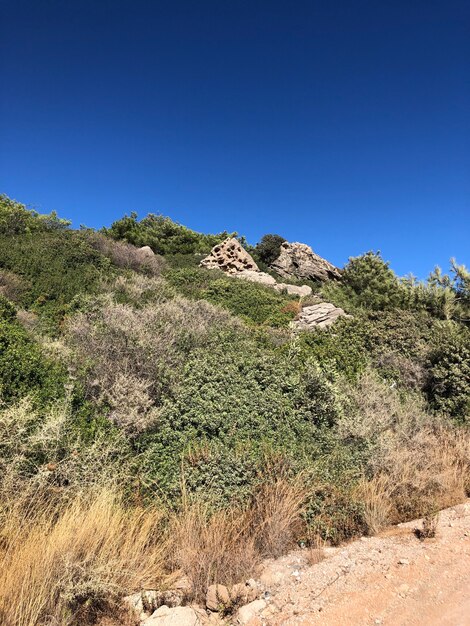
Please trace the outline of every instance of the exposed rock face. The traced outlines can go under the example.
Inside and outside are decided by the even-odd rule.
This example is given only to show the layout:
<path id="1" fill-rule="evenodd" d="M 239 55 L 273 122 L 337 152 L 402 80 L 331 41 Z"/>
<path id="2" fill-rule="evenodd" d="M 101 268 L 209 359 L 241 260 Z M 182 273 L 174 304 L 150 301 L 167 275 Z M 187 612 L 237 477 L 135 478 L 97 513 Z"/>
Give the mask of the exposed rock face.
<path id="1" fill-rule="evenodd" d="M 261 272 L 253 259 L 244 249 L 236 239 L 229 238 L 212 249 L 210 255 L 201 261 L 200 265 L 209 269 L 219 269 L 238 278 L 252 282 L 256 282 L 272 288 L 278 291 L 301 297 L 309 296 L 313 291 L 310 286 L 306 285 L 299 286 L 282 283 L 278 283 L 275 278 L 265 272 Z"/>
<path id="2" fill-rule="evenodd" d="M 282 283 L 277 283 L 274 288 L 278 291 L 285 292 L 290 295 L 296 295 L 300 297 L 305 297 L 312 294 L 312 289 L 311 287 L 307 285 L 294 285 Z"/>
<path id="3" fill-rule="evenodd" d="M 350 317 L 345 313 L 343 309 L 335 307 L 333 304 L 326 302 L 325 302 L 304 307 L 297 320 L 293 321 L 293 325 L 300 330 L 308 330 L 316 328 L 324 328 L 334 323 L 339 317 L 343 316 Z"/>
<path id="4" fill-rule="evenodd" d="M 340 272 L 336 267 L 312 251 L 310 246 L 300 243 L 293 243 L 285 242 L 281 245 L 280 256 L 272 263 L 271 267 L 282 276 L 286 278 L 290 278 L 295 277 L 301 279 L 307 279 L 317 281 L 323 281 L 331 279 L 340 279 Z"/>
<path id="5" fill-rule="evenodd" d="M 244 270 L 236 274 L 236 277 L 253 282 L 257 282 L 264 285 L 272 287 L 276 287 L 277 283 L 274 277 L 266 273 L 259 271 L 248 270 Z"/>
<path id="6" fill-rule="evenodd" d="M 200 265 L 209 269 L 219 269 L 230 274 L 236 274 L 245 270 L 259 272 L 257 265 L 251 256 L 240 244 L 235 238 L 228 238 L 220 244 L 213 247 L 210 254 L 206 258 L 201 261 Z"/>
<path id="7" fill-rule="evenodd" d="M 278 283 L 275 278 L 268 274 L 260 271 L 245 270 L 234 275 L 237 277 L 252 282 L 256 282 L 271 287 L 280 292 L 285 292 L 291 295 L 296 295 L 300 297 L 304 297 L 310 295 L 312 292 L 311 286 L 305 285 L 300 286 L 282 283 Z"/>

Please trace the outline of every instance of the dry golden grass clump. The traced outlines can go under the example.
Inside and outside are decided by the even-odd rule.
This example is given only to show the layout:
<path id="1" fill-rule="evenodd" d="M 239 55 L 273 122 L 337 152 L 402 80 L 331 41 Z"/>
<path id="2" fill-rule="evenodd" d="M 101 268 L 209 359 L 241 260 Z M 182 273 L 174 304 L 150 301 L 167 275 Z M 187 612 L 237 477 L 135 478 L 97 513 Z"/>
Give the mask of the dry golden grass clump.
<path id="1" fill-rule="evenodd" d="M 41 624 L 86 624 L 117 603 L 121 595 L 129 590 L 158 587 L 165 583 L 165 569 L 166 547 L 161 525 L 162 517 L 159 511 L 152 509 L 126 508 L 108 488 L 94 493 L 83 494 L 70 503 L 55 507 L 40 501 L 32 502 L 28 510 L 20 509 L 12 510 L 2 529 L 2 543 L 0 553 L 0 622 L 6 626 L 37 626 Z"/>
<path id="2" fill-rule="evenodd" d="M 470 491 L 470 432 L 463 428 L 456 428 L 446 420 L 425 413 L 422 402 L 412 395 L 402 399 L 398 391 L 394 390 L 371 373 L 367 373 L 362 379 L 352 396 L 356 403 L 356 411 L 349 414 L 339 426 L 343 436 L 361 439 L 371 447 L 370 455 L 365 469 L 367 477 L 361 480 L 354 495 L 363 503 L 366 526 L 372 535 L 388 524 L 420 518 L 464 500 Z"/>
<path id="3" fill-rule="evenodd" d="M 301 518 L 302 508 L 306 493 L 306 489 L 301 477 L 290 481 L 282 476 L 269 483 L 263 484 L 256 493 L 251 504 L 243 508 L 239 507 L 219 511 L 211 513 L 206 505 L 198 503 L 186 505 L 181 513 L 172 518 L 169 525 L 170 551 L 173 568 L 180 570 L 193 581 L 193 599 L 202 600 L 209 585 L 219 583 L 227 586 L 243 581 L 252 576 L 263 558 L 278 556 L 292 546 L 302 523 Z"/>

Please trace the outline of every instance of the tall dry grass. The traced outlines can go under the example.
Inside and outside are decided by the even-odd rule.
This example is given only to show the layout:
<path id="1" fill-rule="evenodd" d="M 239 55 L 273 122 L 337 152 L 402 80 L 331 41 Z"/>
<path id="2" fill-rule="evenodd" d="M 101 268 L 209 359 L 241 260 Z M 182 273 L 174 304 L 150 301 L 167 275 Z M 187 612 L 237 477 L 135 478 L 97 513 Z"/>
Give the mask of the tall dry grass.
<path id="1" fill-rule="evenodd" d="M 232 508 L 211 513 L 206 504 L 196 503 L 185 506 L 182 512 L 170 521 L 169 534 L 171 546 L 170 550 L 172 566 L 188 576 L 193 581 L 193 599 L 202 601 L 209 585 L 217 583 L 228 585 L 241 582 L 254 575 L 263 558 L 278 556 L 293 545 L 302 524 L 301 515 L 307 489 L 300 477 L 294 480 L 280 477 L 262 485 L 256 492 L 250 505 L 243 508 Z"/>
<path id="2" fill-rule="evenodd" d="M 365 523 L 369 533 L 374 534 L 387 525 L 426 516 L 436 511 L 463 501 L 470 492 L 470 433 L 467 429 L 455 427 L 448 419 L 428 414 L 419 395 L 408 394 L 404 397 L 374 373 L 369 371 L 362 376 L 356 387 L 348 390 L 351 405 L 338 426 L 339 435 L 347 440 L 361 441 L 363 446 L 368 448 L 367 457 L 364 464 L 365 477 L 360 481 L 354 494 L 363 505 Z"/>
<path id="3" fill-rule="evenodd" d="M 52 506 L 43 501 L 31 502 L 29 508 L 12 508 L 1 530 L 0 565 L 0 621 L 3 626 L 42 626 L 46 624 L 61 626 L 92 623 L 99 614 L 113 606 L 123 593 L 142 588 L 156 588 L 165 583 L 166 546 L 161 524 L 162 516 L 157 510 L 126 509 L 115 494 L 107 488 L 93 494 L 84 494 L 62 507 Z"/>

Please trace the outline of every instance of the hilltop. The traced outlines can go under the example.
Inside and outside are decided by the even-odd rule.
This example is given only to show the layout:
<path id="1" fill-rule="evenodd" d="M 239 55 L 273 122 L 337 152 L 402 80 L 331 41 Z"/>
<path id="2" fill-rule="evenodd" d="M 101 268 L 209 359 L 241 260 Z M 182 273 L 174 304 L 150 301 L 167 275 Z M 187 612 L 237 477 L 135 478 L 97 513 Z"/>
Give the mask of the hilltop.
<path id="1" fill-rule="evenodd" d="M 152 605 L 138 607 L 145 614 L 163 604 L 198 604 L 205 610 L 207 589 L 215 583 L 231 587 L 251 578 L 264 558 L 280 556 L 295 545 L 337 544 L 354 537 L 376 534 L 387 525 L 434 515 L 438 509 L 461 502 L 470 493 L 470 272 L 452 259 L 448 274 L 437 268 L 425 282 L 396 276 L 378 252 L 368 251 L 339 268 L 315 254 L 315 242 L 286 242 L 281 235 L 267 234 L 254 246 L 236 233 L 200 234 L 160 215 L 124 216 L 108 228 L 75 230 L 56 214 L 40 215 L 14 200 L 0 196 L 0 620 L 8 626 L 53 624 L 138 623 L 141 615 L 128 616 L 123 597 L 152 590 Z M 212 609 L 214 616 L 230 618 L 249 597 L 238 591 Z"/>

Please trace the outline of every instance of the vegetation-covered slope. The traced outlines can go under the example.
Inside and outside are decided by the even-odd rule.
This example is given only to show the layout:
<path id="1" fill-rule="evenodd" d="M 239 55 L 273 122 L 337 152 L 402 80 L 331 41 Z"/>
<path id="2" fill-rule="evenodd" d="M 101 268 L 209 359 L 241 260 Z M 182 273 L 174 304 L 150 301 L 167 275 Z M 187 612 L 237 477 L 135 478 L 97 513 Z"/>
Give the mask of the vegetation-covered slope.
<path id="1" fill-rule="evenodd" d="M 230 577 L 236 583 L 263 555 L 279 553 L 294 541 L 319 535 L 333 542 L 422 514 L 461 499 L 469 488 L 470 342 L 470 274 L 453 261 L 449 277 L 436 270 L 427 283 L 399 279 L 378 254 L 369 252 L 348 262 L 340 282 L 316 286 L 320 295 L 352 314 L 323 331 L 294 333 L 288 325 L 304 303 L 265 287 L 198 267 L 199 258 L 228 235 L 201 235 L 165 218 L 151 215 L 139 222 L 134 213 L 99 233 L 86 229 L 75 231 L 54 215 L 42 216 L 3 196 L 0 200 L 0 526 L 0 614 L 7 624 L 39 624 L 52 613 L 62 625 L 92 622 L 124 593 L 143 587 L 159 585 L 172 570 L 180 569 L 194 580 L 192 596 L 198 598 L 208 583 Z M 267 238 L 251 251 L 260 262 L 268 261 L 283 238 Z M 23 570 L 24 546 L 39 542 L 50 550 Z M 40 586 L 33 573 L 48 558 L 51 578 Z M 44 598 L 33 606 L 17 589 L 29 587 Z M 240 538 L 236 545 L 213 540 L 215 531 Z M 83 528 L 82 546 L 72 545 L 77 523 Z M 150 245 L 158 255 L 150 259 L 134 247 Z M 94 532 L 116 542 L 112 548 L 92 539 Z M 70 556 L 64 564 L 57 547 Z"/>

